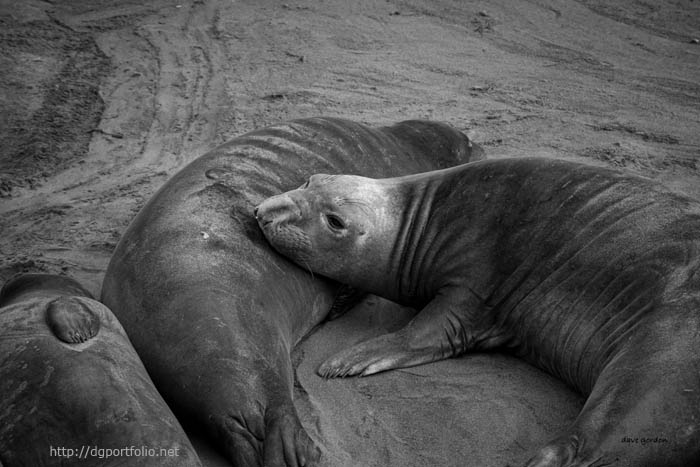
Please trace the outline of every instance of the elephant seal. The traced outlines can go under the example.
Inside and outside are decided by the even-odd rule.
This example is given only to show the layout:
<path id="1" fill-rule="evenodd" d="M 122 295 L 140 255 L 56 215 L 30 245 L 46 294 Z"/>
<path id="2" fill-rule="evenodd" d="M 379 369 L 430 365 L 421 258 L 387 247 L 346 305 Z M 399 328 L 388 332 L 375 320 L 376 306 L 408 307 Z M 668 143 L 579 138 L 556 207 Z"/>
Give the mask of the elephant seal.
<path id="1" fill-rule="evenodd" d="M 424 121 L 408 121 L 377 129 L 343 119 L 310 118 L 272 126 L 242 135 L 196 159 L 167 182 L 136 216 L 116 247 L 104 279 L 101 298 L 118 316 L 161 393 L 178 415 L 204 427 L 229 460 L 238 467 L 311 465 L 318 458 L 319 450 L 303 428 L 293 405 L 294 373 L 290 355 L 291 347 L 329 314 L 334 299 L 341 289 L 333 282 L 309 275 L 270 249 L 253 218 L 253 207 L 271 195 L 299 185 L 312 173 L 320 171 L 348 172 L 372 176 L 392 176 L 452 166 L 482 157 L 483 152 L 462 133 L 444 124 Z M 348 303 L 346 294 L 340 294 L 338 303 Z M 336 316 L 340 311 L 336 305 L 331 312 Z"/>
<path id="2" fill-rule="evenodd" d="M 376 180 L 355 176 L 314 175 L 299 189 L 265 200 L 257 209 L 257 221 L 273 247 L 311 271 L 422 310 L 403 329 L 355 345 L 321 364 L 319 374 L 326 377 L 363 375 L 430 362 L 471 351 L 504 348 L 559 377 L 589 397 L 572 426 L 531 458 L 526 466 L 698 466 L 700 454 L 700 202 L 674 193 L 654 181 L 604 168 L 551 159 L 525 158 L 481 161 L 449 169 L 396 178 Z"/>
<path id="3" fill-rule="evenodd" d="M 45 274 L 25 274 L 9 280 L 0 293 L 0 465 L 5 467 L 77 465 L 106 466 L 124 465 L 145 466 L 200 466 L 199 459 L 176 418 L 158 393 L 120 324 L 111 312 L 71 278 Z"/>

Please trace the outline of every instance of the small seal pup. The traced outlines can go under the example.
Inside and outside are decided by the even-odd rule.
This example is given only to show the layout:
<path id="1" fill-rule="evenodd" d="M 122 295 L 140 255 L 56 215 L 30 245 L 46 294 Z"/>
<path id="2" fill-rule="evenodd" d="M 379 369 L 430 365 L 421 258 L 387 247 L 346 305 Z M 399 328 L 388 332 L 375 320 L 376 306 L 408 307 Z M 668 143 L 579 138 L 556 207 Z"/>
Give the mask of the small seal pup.
<path id="1" fill-rule="evenodd" d="M 274 248 L 311 271 L 422 310 L 401 330 L 357 344 L 324 362 L 317 371 L 324 377 L 363 375 L 430 362 L 477 350 L 506 349 L 563 379 L 589 397 L 572 426 L 526 462 L 528 467 L 579 466 L 688 466 L 700 463 L 700 202 L 669 191 L 655 181 L 609 169 L 553 159 L 523 158 L 481 161 L 427 173 L 379 180 L 344 175 L 314 175 L 301 188 L 270 198 L 256 208 L 258 224 Z"/>
<path id="2" fill-rule="evenodd" d="M 45 274 L 25 274 L 9 280 L 0 291 L 0 465 L 4 467 L 84 465 L 108 467 L 118 465 L 188 467 L 202 464 L 177 420 L 157 391 L 121 326 L 109 309 L 91 298 L 90 294 L 71 278 Z"/>
<path id="3" fill-rule="evenodd" d="M 118 316 L 158 388 L 178 416 L 184 416 L 204 427 L 213 441 L 235 466 L 295 467 L 315 463 L 318 448 L 302 426 L 294 405 L 294 371 L 290 353 L 293 346 L 331 312 L 335 315 L 342 310 L 332 305 L 340 290 L 337 283 L 309 275 L 272 251 L 253 219 L 253 207 L 271 195 L 298 186 L 311 174 L 322 171 L 347 172 L 376 177 L 387 177 L 457 165 L 481 157 L 483 152 L 458 130 L 439 122 L 408 121 L 377 129 L 351 121 L 331 118 L 309 118 L 262 128 L 240 136 L 198 158 L 172 177 L 140 211 L 120 240 L 107 269 L 102 290 L 102 300 Z"/>

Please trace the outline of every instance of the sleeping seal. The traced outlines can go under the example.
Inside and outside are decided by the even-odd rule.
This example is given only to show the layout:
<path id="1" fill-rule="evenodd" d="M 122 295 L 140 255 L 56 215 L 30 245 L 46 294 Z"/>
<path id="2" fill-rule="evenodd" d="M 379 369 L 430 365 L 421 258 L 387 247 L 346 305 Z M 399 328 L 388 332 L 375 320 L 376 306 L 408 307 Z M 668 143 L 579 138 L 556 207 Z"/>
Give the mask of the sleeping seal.
<path id="1" fill-rule="evenodd" d="M 378 180 L 354 176 L 314 175 L 299 189 L 270 198 L 256 208 L 258 224 L 274 248 L 313 272 L 423 310 L 403 329 L 360 343 L 327 360 L 318 370 L 325 377 L 363 375 L 430 362 L 477 350 L 506 349 L 568 382 L 589 398 L 572 426 L 531 458 L 526 466 L 688 466 L 700 463 L 700 202 L 675 194 L 654 181 L 608 169 L 551 159 L 525 158 L 484 161 L 421 174 Z"/>
<path id="2" fill-rule="evenodd" d="M 318 449 L 301 425 L 293 403 L 294 372 L 290 355 L 292 346 L 328 315 L 339 286 L 325 279 L 312 277 L 272 251 L 252 218 L 254 206 L 273 194 L 297 186 L 311 174 L 323 170 L 383 177 L 452 166 L 481 157 L 482 152 L 461 132 L 438 122 L 409 121 L 375 129 L 355 122 L 330 118 L 311 118 L 281 124 L 242 135 L 193 161 L 164 185 L 134 219 L 117 246 L 107 270 L 101 297 L 120 319 L 163 396 L 177 412 L 203 425 L 235 466 L 297 466 L 313 463 Z"/>
<path id="3" fill-rule="evenodd" d="M 67 277 L 43 274 L 25 274 L 8 281 L 0 293 L 0 465 L 6 467 L 84 465 L 108 467 L 118 465 L 188 467 L 201 465 L 194 450 L 176 418 L 160 396 L 119 323 L 109 309 L 93 299 L 77 282 Z"/>

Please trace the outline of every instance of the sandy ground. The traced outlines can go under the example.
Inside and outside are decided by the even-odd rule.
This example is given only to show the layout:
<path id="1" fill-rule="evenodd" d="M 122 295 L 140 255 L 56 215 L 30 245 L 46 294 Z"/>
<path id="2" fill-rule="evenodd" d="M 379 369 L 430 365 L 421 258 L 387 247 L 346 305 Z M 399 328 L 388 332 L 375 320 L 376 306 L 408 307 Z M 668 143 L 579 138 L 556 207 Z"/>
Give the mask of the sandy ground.
<path id="1" fill-rule="evenodd" d="M 97 295 L 110 254 L 132 217 L 161 184 L 185 164 L 229 138 L 255 128 L 298 117 L 328 114 L 380 125 L 414 117 L 448 121 L 482 144 L 490 157 L 542 155 L 618 167 L 657 179 L 675 190 L 700 198 L 700 43 L 700 1 L 621 0 L 613 3 L 595 0 L 392 1 L 292 0 L 283 2 L 222 0 L 162 1 L 77 0 L 72 2 L 0 0 L 0 282 L 23 270 L 70 274 Z M 332 465 L 388 466 L 463 465 L 495 466 L 520 460 L 573 419 L 582 399 L 538 370 L 503 355 L 476 355 L 369 378 L 325 382 L 314 375 L 315 366 L 332 352 L 359 339 L 401 325 L 409 314 L 373 297 L 355 311 L 312 334 L 296 349 L 298 409 L 307 428 L 323 447 Z"/>

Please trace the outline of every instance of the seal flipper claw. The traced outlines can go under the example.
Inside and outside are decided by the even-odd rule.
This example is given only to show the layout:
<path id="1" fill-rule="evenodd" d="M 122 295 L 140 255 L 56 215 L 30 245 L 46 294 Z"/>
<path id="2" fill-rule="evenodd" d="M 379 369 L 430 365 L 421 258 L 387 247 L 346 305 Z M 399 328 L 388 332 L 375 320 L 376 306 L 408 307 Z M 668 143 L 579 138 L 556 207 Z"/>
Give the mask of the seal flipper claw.
<path id="1" fill-rule="evenodd" d="M 412 349 L 408 343 L 408 339 L 405 332 L 399 332 L 387 334 L 365 341 L 342 351 L 322 364 L 316 372 L 321 376 L 327 378 L 353 376 L 357 375 L 366 376 L 387 370 L 412 366 L 437 360 L 443 358 L 431 349 Z"/>
<path id="2" fill-rule="evenodd" d="M 98 316 L 88 307 L 81 302 L 79 298 L 62 296 L 52 301 L 47 305 L 46 321 L 50 329 L 61 341 L 72 344 L 85 342 L 97 335 L 100 327 L 100 321 Z"/>

